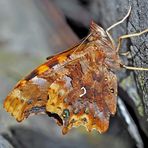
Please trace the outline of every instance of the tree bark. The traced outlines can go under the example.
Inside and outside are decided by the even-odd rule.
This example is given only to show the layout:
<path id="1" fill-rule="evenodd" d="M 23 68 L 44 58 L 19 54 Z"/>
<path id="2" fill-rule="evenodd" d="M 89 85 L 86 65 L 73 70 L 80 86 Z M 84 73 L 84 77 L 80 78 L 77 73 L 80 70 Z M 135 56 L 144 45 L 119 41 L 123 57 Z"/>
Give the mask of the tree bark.
<path id="1" fill-rule="evenodd" d="M 100 15 L 100 21 L 103 27 L 106 28 L 120 19 L 124 17 L 127 12 L 130 5 L 132 8 L 131 13 L 128 19 L 126 19 L 124 23 L 113 29 L 113 36 L 116 40 L 119 36 L 126 34 L 128 34 L 142 31 L 148 28 L 148 1 L 146 0 L 116 0 L 98 0 L 100 11 L 99 9 Z M 134 102 L 134 106 L 131 107 L 134 111 L 138 120 L 138 123 L 143 131 L 146 135 L 148 138 L 148 124 L 147 120 L 148 116 L 148 72 L 144 71 L 133 71 L 138 94 L 139 96 L 139 102 L 142 102 L 142 104 L 139 104 L 138 105 Z M 130 51 L 132 58 L 131 57 L 131 62 L 127 63 L 130 64 L 136 67 L 148 67 L 148 38 L 147 33 L 137 37 L 133 37 L 129 39 L 128 40 L 122 47 L 124 47 L 124 50 L 120 49 L 123 51 Z M 142 114 L 138 109 L 139 105 L 141 105 L 141 110 L 145 110 Z M 128 90 L 126 92 L 130 93 Z M 132 96 L 134 100 L 134 96 Z"/>

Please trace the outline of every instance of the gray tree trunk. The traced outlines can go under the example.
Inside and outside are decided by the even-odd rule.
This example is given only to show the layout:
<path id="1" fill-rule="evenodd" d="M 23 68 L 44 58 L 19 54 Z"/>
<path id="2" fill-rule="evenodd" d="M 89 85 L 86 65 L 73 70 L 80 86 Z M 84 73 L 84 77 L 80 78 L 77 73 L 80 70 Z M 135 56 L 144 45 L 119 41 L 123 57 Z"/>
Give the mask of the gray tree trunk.
<path id="1" fill-rule="evenodd" d="M 113 34 L 114 38 L 116 38 L 122 35 L 137 32 L 143 31 L 143 30 L 148 28 L 148 1 L 146 0 L 129 0 L 131 1 L 125 0 L 111 0 L 113 1 L 107 0 L 99 0 L 100 6 L 100 13 L 101 13 L 100 17 L 100 21 L 102 25 L 106 28 L 120 19 L 127 13 L 129 6 L 133 7 L 132 8 L 131 13 L 129 17 L 124 23 L 113 29 Z M 147 136 L 148 138 L 148 124 L 147 120 L 148 116 L 148 72 L 142 71 L 133 71 L 139 97 L 139 102 L 142 102 L 142 106 L 141 104 L 134 104 L 133 109 L 135 112 L 139 121 L 139 123 L 144 132 Z M 124 43 L 124 50 L 120 50 L 123 51 L 130 51 L 132 57 L 131 61 L 132 62 L 127 64 L 131 64 L 136 67 L 148 67 L 148 38 L 147 33 L 144 34 L 138 37 L 133 37 L 129 39 L 126 45 Z M 141 110 L 139 110 L 138 106 L 141 106 Z M 132 96 L 134 101 L 134 97 L 136 96 Z M 142 112 L 143 109 L 143 114 Z"/>

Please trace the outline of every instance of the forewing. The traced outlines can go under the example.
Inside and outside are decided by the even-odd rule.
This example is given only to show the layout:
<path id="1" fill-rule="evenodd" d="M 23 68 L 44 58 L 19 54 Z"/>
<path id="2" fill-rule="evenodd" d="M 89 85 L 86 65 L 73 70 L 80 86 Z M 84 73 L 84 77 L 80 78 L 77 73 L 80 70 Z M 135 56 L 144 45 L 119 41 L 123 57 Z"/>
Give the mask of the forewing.
<path id="1" fill-rule="evenodd" d="M 21 121 L 29 116 L 29 115 L 34 114 L 44 113 L 46 112 L 45 108 L 48 98 L 48 89 L 51 84 L 57 79 L 59 79 L 57 75 L 54 75 L 55 67 L 62 67 L 62 63 L 72 60 L 68 57 L 77 49 L 81 49 L 80 50 L 86 45 L 82 44 L 81 48 L 78 48 L 79 44 L 76 45 L 76 46 L 56 55 L 48 60 L 47 62 L 38 67 L 30 73 L 30 74 L 20 81 L 18 83 L 13 90 L 9 93 L 4 102 L 4 108 L 9 112 L 15 117 L 17 121 Z"/>

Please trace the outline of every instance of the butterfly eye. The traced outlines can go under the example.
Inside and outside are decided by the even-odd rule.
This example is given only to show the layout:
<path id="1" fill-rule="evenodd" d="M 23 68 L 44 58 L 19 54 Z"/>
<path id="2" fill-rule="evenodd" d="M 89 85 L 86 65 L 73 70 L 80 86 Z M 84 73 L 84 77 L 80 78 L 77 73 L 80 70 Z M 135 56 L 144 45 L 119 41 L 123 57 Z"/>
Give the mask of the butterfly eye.
<path id="1" fill-rule="evenodd" d="M 62 118 L 68 118 L 70 115 L 70 113 L 68 109 L 64 109 L 63 112 L 62 116 L 64 117 Z"/>

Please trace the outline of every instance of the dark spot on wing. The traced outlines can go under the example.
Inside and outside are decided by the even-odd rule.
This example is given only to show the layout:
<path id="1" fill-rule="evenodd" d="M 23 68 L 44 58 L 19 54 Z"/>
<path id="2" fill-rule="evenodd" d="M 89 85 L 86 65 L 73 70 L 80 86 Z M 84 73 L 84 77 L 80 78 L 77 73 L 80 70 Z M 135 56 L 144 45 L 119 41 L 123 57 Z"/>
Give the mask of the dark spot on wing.
<path id="1" fill-rule="evenodd" d="M 25 77 L 25 80 L 28 81 L 38 75 L 38 70 L 35 69 L 35 70 L 31 72 L 28 76 Z"/>
<path id="2" fill-rule="evenodd" d="M 114 89 L 112 88 L 110 89 L 111 93 L 114 93 Z"/>
<path id="3" fill-rule="evenodd" d="M 45 106 L 35 106 L 30 109 L 25 111 L 24 113 L 27 118 L 30 114 L 34 113 L 37 114 L 43 112 L 45 112 L 46 109 Z"/>
<path id="4" fill-rule="evenodd" d="M 51 68 L 56 65 L 60 63 L 59 62 L 57 58 L 54 58 L 50 60 L 45 64 L 50 68 Z"/>
<path id="5" fill-rule="evenodd" d="M 95 80 L 99 82 L 102 80 L 102 76 L 100 75 L 95 74 L 97 73 L 93 73 L 92 75 L 94 82 Z"/>
<path id="6" fill-rule="evenodd" d="M 52 117 L 57 120 L 60 124 L 61 125 L 63 125 L 63 121 L 58 114 L 49 112 L 46 112 L 49 117 Z"/>
<path id="7" fill-rule="evenodd" d="M 36 107 L 32 107 L 30 111 L 30 113 L 35 113 L 36 114 L 40 112 L 44 112 L 45 110 L 45 106 L 40 106 L 42 107 L 34 106 Z"/>
<path id="8" fill-rule="evenodd" d="M 32 104 L 33 102 L 32 98 L 31 100 L 30 98 L 27 102 L 28 105 Z"/>
<path id="9" fill-rule="evenodd" d="M 48 60 L 54 57 L 54 55 L 50 56 L 49 56 L 45 59 Z"/>

